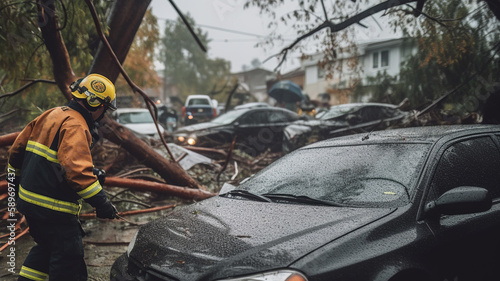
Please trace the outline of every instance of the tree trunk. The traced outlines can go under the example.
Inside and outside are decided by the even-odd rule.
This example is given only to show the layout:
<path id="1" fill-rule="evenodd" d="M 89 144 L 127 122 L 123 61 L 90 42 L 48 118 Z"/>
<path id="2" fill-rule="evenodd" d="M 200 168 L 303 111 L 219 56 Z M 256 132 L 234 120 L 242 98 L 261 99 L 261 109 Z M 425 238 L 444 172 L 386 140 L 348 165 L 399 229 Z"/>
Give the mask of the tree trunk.
<path id="1" fill-rule="evenodd" d="M 148 167 L 152 168 L 156 172 L 167 182 L 174 185 L 183 186 L 187 186 L 191 188 L 198 188 L 205 189 L 196 181 L 177 163 L 167 159 L 155 151 L 129 130 L 112 119 L 106 117 L 100 122 L 101 126 L 99 132 L 106 138 L 112 142 L 123 147 L 125 149 L 132 155 Z"/>
<path id="2" fill-rule="evenodd" d="M 72 98 L 71 92 L 69 86 L 75 79 L 75 75 L 71 67 L 69 55 L 62 37 L 59 31 L 55 8 L 55 1 L 51 0 L 37 0 L 38 12 L 38 22 L 46 48 L 49 52 L 52 61 L 54 78 L 59 88 L 68 100 Z"/>
<path id="3" fill-rule="evenodd" d="M 166 159 L 149 147 L 140 139 L 127 129 L 107 117 L 101 121 L 103 126 L 101 131 L 105 138 L 123 147 L 140 160 L 147 166 L 151 168 L 161 176 L 169 183 L 180 186 L 187 186 L 191 188 L 204 188 L 191 177 L 176 163 Z M 68 99 L 72 98 L 69 86 L 76 78 L 71 67 L 68 53 L 63 40 L 58 30 L 57 20 L 55 13 L 54 1 L 46 0 L 38 0 L 40 19 L 39 23 L 44 41 L 50 54 L 53 65 L 54 77 L 61 90 Z M 135 33 L 138 29 L 149 4 L 151 0 L 123 0 L 113 6 L 113 10 L 109 21 L 110 31 L 111 46 L 115 46 L 115 54 L 123 62 L 135 37 Z M 110 81 L 115 81 L 119 73 L 119 67 L 111 60 L 111 55 L 105 50 L 102 41 L 89 73 L 99 73 L 116 78 Z"/>
<path id="4" fill-rule="evenodd" d="M 104 185 L 127 188 L 133 189 L 139 191 L 149 191 L 166 194 L 183 198 L 198 200 L 206 199 L 216 195 L 216 194 L 201 190 L 172 185 L 144 180 L 140 179 L 130 179 L 115 177 L 106 177 Z"/>
<path id="5" fill-rule="evenodd" d="M 149 5 L 151 0 L 123 0 L 121 1 L 115 1 L 112 7 L 107 23 L 110 30 L 109 35 L 107 39 L 121 64 L 123 65 L 136 33 L 138 30 Z M 89 73 L 96 72 L 115 82 L 120 73 L 120 69 L 101 42 L 98 47 L 97 51 L 92 62 Z"/>
<path id="6" fill-rule="evenodd" d="M 7 146 L 12 145 L 17 137 L 20 133 L 21 132 L 16 132 L 9 134 L 0 136 L 0 147 L 4 147 Z"/>

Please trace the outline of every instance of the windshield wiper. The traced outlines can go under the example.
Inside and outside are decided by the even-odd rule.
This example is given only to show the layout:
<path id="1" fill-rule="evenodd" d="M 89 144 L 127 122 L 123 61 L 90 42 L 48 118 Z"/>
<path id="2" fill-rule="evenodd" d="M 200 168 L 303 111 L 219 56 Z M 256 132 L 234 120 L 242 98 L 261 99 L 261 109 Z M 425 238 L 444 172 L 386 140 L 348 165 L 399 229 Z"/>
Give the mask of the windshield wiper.
<path id="1" fill-rule="evenodd" d="M 245 190 L 236 189 L 230 191 L 223 195 L 226 197 L 228 196 L 226 195 L 233 195 L 243 197 L 248 199 L 252 199 L 257 201 L 266 202 L 272 202 L 270 199 L 258 194 L 255 194 Z"/>
<path id="2" fill-rule="evenodd" d="M 342 207 L 346 207 L 346 205 L 330 201 L 312 198 L 307 196 L 302 195 L 282 194 L 263 194 L 265 197 L 276 200 L 292 202 L 301 203 L 302 203 L 331 206 Z"/>

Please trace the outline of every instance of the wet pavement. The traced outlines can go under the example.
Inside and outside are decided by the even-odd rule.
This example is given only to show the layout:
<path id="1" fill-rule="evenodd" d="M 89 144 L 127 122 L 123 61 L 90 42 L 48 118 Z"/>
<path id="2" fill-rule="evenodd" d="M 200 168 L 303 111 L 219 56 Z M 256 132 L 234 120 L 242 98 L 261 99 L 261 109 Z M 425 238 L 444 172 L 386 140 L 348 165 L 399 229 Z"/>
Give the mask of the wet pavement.
<path id="1" fill-rule="evenodd" d="M 163 210 L 158 212 L 129 216 L 125 217 L 129 222 L 117 220 L 109 220 L 91 219 L 82 221 L 82 225 L 87 234 L 83 239 L 85 255 L 85 259 L 87 266 L 89 281 L 102 281 L 109 280 L 110 269 L 114 261 L 121 255 L 126 252 L 128 244 L 139 227 L 143 224 L 160 217 L 167 215 L 170 210 Z M 8 248 L 0 253 L 0 280 L 5 281 L 12 281 L 17 280 L 19 272 L 23 262 L 30 250 L 35 244 L 33 240 L 29 234 L 25 234 L 15 242 L 15 261 L 14 274 L 8 271 L 12 266 L 8 264 L 10 257 L 7 256 L 10 252 Z M 5 234 L 7 230 L 5 223 L 3 221 L 0 235 Z M 6 237 L 0 240 L 0 245 L 4 245 L 7 241 Z"/>

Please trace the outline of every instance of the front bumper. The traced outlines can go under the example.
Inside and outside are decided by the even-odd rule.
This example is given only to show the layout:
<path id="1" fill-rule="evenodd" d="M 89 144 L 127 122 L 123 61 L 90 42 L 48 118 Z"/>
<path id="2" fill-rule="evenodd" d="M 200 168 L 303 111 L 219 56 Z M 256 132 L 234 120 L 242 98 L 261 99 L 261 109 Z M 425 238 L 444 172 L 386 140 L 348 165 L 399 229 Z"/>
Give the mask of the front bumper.
<path id="1" fill-rule="evenodd" d="M 136 278 L 128 274 L 128 258 L 126 253 L 125 253 L 119 257 L 113 264 L 110 273 L 110 280 L 113 281 L 132 281 L 137 280 Z"/>

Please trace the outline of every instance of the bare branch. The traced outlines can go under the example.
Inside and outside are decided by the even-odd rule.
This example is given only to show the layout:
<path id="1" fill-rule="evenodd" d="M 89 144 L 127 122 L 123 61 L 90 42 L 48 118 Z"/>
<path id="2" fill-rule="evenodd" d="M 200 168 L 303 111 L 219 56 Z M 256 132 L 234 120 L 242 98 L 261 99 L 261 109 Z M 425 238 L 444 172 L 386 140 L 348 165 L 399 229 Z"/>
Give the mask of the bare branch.
<path id="1" fill-rule="evenodd" d="M 10 93 L 5 94 L 0 96 L 0 99 L 10 97 L 15 95 L 21 92 L 37 83 L 41 82 L 45 83 L 56 84 L 56 82 L 51 80 L 39 79 L 29 80 L 31 79 L 23 79 L 30 82 L 26 84 L 20 88 Z"/>
<path id="2" fill-rule="evenodd" d="M 329 28 L 332 33 L 334 33 L 345 29 L 354 24 L 359 24 L 360 21 L 372 15 L 381 11 L 387 10 L 394 7 L 403 5 L 417 1 L 415 0 L 402 0 L 396 1 L 392 0 L 388 0 L 365 10 L 342 22 L 335 24 L 327 20 L 326 20 L 318 26 L 310 31 L 299 37 L 292 43 L 287 47 L 283 49 L 280 53 L 272 56 L 265 60 L 264 62 L 270 59 L 270 58 L 282 55 L 279 63 L 275 69 L 275 71 L 279 69 L 286 59 L 288 52 L 296 46 L 300 42 L 325 28 Z"/>

